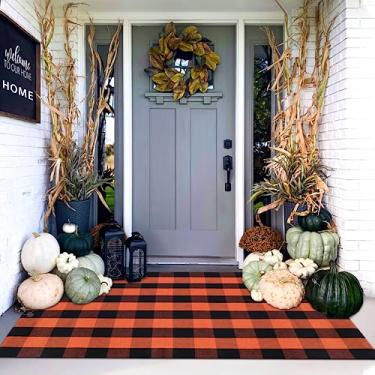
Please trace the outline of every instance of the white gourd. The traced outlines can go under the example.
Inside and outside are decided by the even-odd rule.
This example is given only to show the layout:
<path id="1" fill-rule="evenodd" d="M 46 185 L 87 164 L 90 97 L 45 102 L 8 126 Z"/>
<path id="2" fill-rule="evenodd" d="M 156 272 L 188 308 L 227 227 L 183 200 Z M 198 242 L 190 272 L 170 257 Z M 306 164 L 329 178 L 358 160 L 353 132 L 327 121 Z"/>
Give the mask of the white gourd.
<path id="1" fill-rule="evenodd" d="M 56 260 L 60 252 L 60 247 L 55 237 L 47 233 L 33 233 L 32 237 L 26 241 L 22 248 L 21 255 L 21 262 L 24 268 L 31 276 L 50 272 L 56 265 Z"/>
<path id="2" fill-rule="evenodd" d="M 98 275 L 104 275 L 105 271 L 105 267 L 103 259 L 98 255 L 92 252 L 91 253 L 85 256 L 81 257 L 78 258 L 79 263 L 79 267 L 87 268 L 91 270 L 97 274 Z"/>
<path id="3" fill-rule="evenodd" d="M 104 275 L 99 274 L 98 276 L 101 283 L 101 286 L 99 295 L 106 294 L 108 294 L 113 284 L 113 282 L 111 278 L 103 276 Z"/>
<path id="4" fill-rule="evenodd" d="M 276 263 L 273 267 L 273 270 L 287 270 L 288 268 L 287 264 L 284 262 L 280 262 Z"/>
<path id="5" fill-rule="evenodd" d="M 57 258 L 56 262 L 56 266 L 59 272 L 65 274 L 69 273 L 72 269 L 76 268 L 79 266 L 79 262 L 75 255 L 66 252 L 62 252 Z"/>
<path id="6" fill-rule="evenodd" d="M 302 301 L 304 294 L 304 288 L 300 279 L 287 270 L 273 270 L 266 273 L 261 279 L 259 283 L 259 289 L 265 301 L 272 306 L 279 309 L 290 309 L 298 306 Z"/>
<path id="7" fill-rule="evenodd" d="M 78 230 L 78 226 L 75 224 L 68 222 L 70 223 L 67 223 L 63 224 L 62 229 L 63 232 L 68 234 L 72 234 L 77 232 Z"/>
<path id="8" fill-rule="evenodd" d="M 31 277 L 22 282 L 18 288 L 17 297 L 20 303 L 27 309 L 33 310 L 46 309 L 55 305 L 61 300 L 64 292 L 64 286 L 62 280 L 58 276 L 48 273 L 46 274 L 41 274 L 34 277 Z"/>
<path id="9" fill-rule="evenodd" d="M 259 302 L 261 302 L 263 299 L 262 293 L 258 290 L 251 290 L 251 297 L 254 301 Z"/>
<path id="10" fill-rule="evenodd" d="M 318 269 L 318 265 L 311 259 L 307 258 L 299 258 L 295 260 L 291 259 L 286 262 L 288 266 L 289 272 L 290 272 L 296 276 L 303 279 L 306 279 L 314 273 Z"/>
<path id="11" fill-rule="evenodd" d="M 264 254 L 263 260 L 272 266 L 273 266 L 277 263 L 282 262 L 283 258 L 283 256 L 281 252 L 279 250 L 275 249 L 270 251 L 269 251 Z"/>

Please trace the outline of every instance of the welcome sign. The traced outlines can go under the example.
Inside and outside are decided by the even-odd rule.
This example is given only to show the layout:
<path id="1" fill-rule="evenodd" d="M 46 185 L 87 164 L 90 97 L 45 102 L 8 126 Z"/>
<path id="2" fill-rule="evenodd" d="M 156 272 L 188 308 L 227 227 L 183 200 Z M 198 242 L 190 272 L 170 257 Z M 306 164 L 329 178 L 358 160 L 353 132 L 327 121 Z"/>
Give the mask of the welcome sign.
<path id="1" fill-rule="evenodd" d="M 17 25 L 4 14 L 0 12 L 0 115 L 10 116 L 35 122 L 40 122 L 40 43 L 28 33 Z"/>

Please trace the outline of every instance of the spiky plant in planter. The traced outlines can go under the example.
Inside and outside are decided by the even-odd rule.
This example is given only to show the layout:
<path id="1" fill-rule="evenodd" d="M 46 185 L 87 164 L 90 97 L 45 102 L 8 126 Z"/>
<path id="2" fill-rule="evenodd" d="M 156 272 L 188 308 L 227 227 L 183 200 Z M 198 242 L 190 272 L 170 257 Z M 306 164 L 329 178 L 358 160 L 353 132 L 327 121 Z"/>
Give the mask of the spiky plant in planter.
<path id="1" fill-rule="evenodd" d="M 88 168 L 87 167 L 84 161 L 83 149 L 74 144 L 71 153 L 67 156 L 66 161 L 67 172 L 64 177 L 65 191 L 66 197 L 68 201 L 79 200 L 86 200 L 101 187 L 106 184 L 111 182 L 111 178 L 103 178 Z"/>

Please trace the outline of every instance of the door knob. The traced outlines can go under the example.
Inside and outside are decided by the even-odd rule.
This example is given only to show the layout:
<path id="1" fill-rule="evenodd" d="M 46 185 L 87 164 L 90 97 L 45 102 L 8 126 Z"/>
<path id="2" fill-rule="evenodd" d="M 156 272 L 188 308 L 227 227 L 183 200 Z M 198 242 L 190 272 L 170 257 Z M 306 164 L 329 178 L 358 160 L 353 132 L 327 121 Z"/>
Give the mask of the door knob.
<path id="1" fill-rule="evenodd" d="M 225 155 L 223 158 L 223 169 L 226 171 L 227 175 L 227 180 L 225 184 L 225 191 L 227 192 L 231 191 L 231 181 L 230 183 L 231 177 L 231 171 L 233 168 L 233 161 L 232 156 L 228 155 Z"/>

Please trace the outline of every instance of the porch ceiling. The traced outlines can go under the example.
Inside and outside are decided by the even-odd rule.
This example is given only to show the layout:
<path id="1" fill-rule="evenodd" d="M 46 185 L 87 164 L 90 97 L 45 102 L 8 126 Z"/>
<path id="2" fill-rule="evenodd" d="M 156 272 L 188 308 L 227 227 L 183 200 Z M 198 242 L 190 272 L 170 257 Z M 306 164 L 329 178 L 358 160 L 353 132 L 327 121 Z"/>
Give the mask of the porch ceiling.
<path id="1" fill-rule="evenodd" d="M 107 12 L 158 12 L 162 11 L 175 12 L 190 12 L 188 11 L 215 12 L 273 12 L 281 10 L 274 0 L 213 0 L 191 0 L 187 1 L 177 0 L 93 0 L 86 0 L 83 2 L 91 7 L 90 11 Z M 281 0 L 281 4 L 288 10 L 299 6 L 303 0 Z"/>

